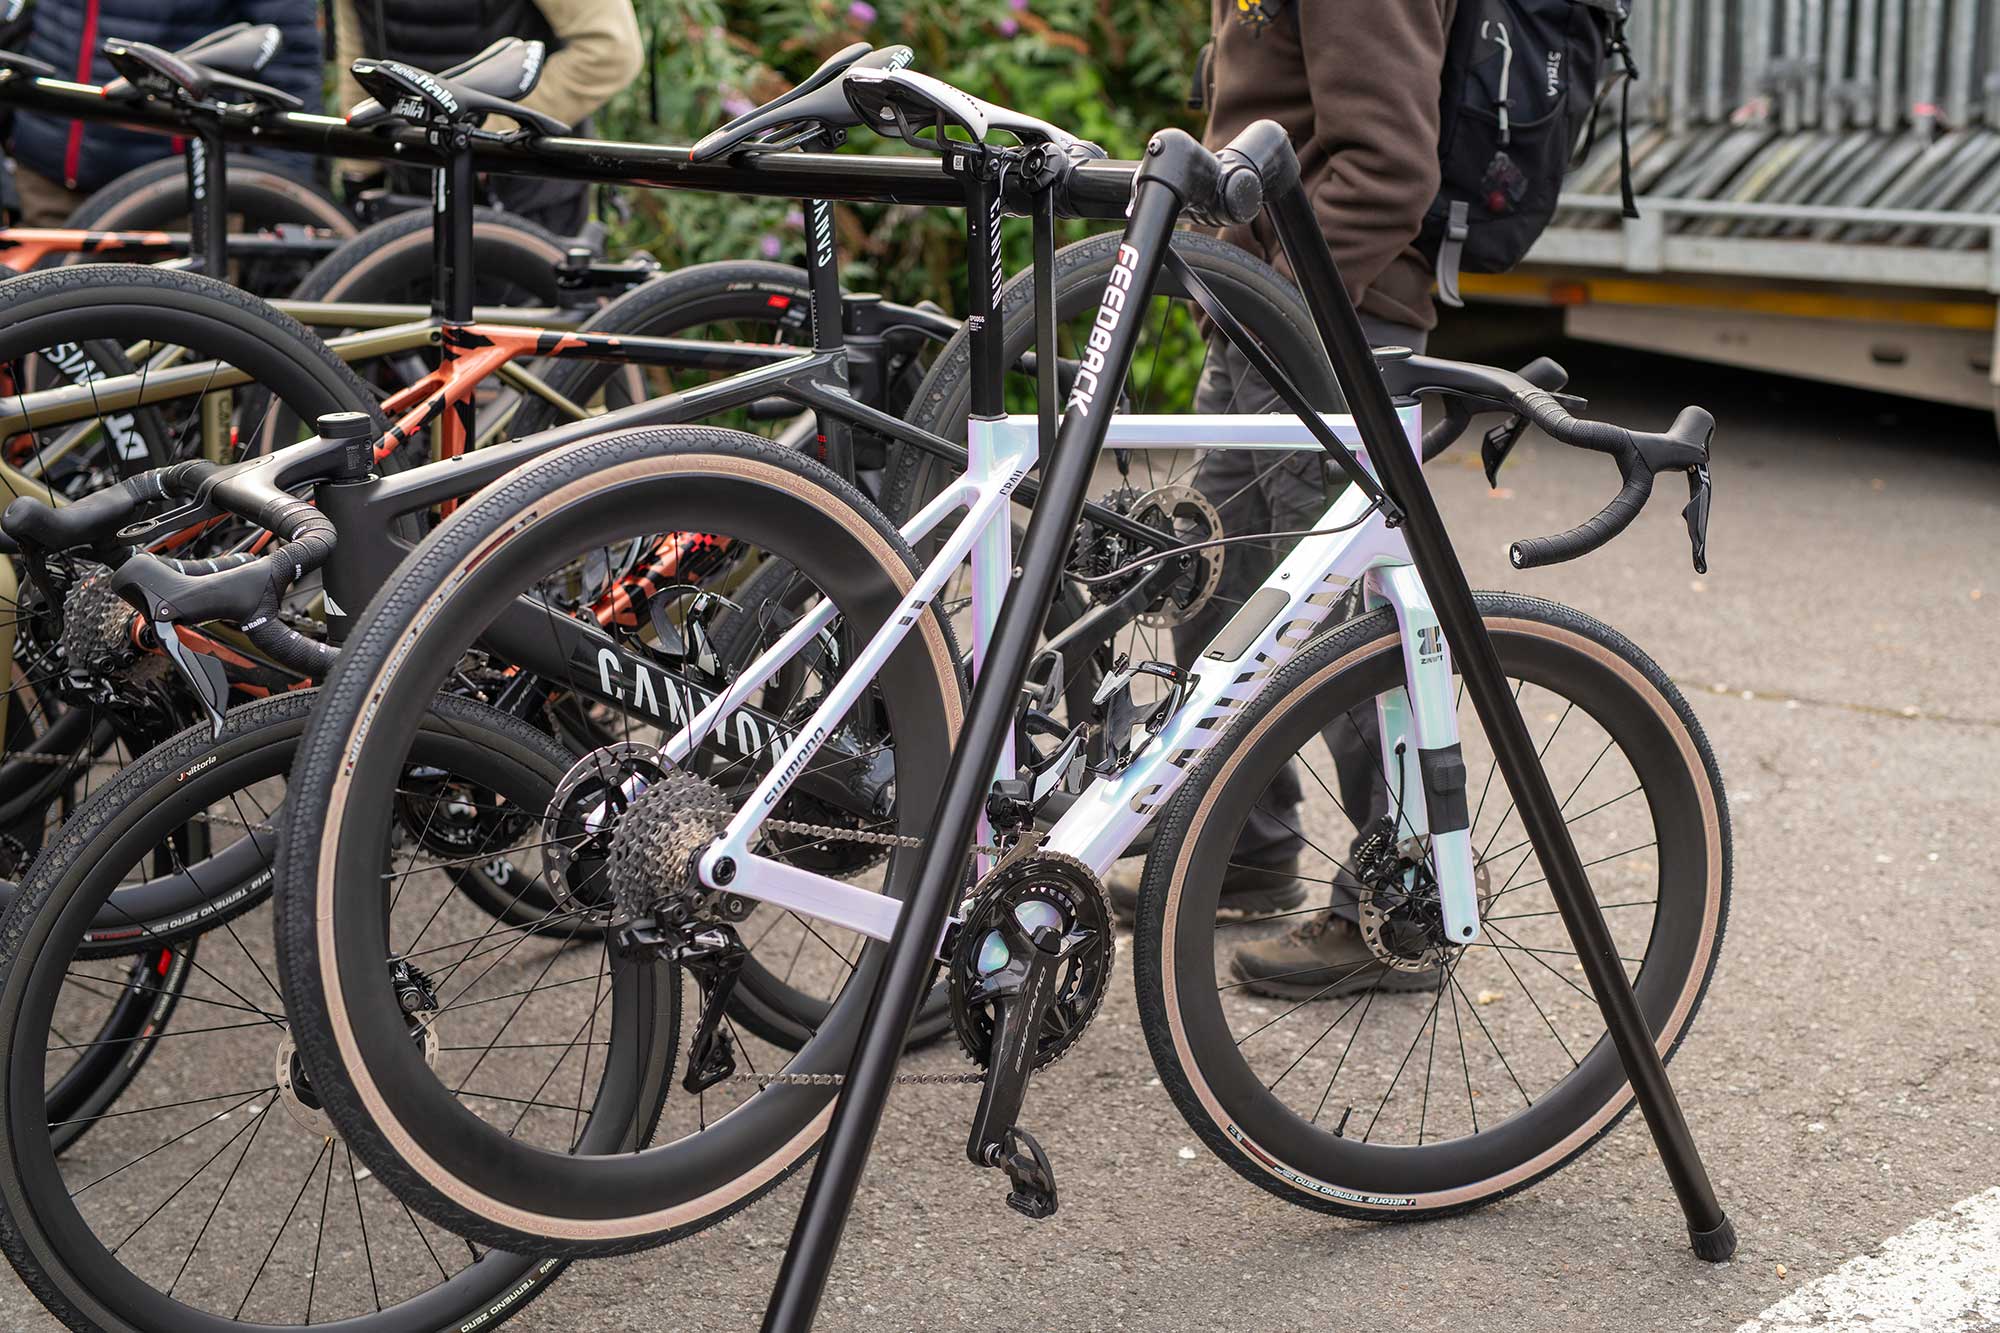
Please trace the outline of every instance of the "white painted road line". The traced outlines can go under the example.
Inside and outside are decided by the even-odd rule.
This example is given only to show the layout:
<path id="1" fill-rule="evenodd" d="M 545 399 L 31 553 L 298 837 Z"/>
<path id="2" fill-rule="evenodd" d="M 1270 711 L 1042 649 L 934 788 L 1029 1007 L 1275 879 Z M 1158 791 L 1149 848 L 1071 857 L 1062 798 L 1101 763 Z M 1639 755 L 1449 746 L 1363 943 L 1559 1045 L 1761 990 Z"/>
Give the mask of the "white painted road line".
<path id="1" fill-rule="evenodd" d="M 1738 1328 L 1736 1333 L 1964 1333 L 2000 1327 L 2000 1187 L 1968 1199 L 1891 1237 L 1873 1254 L 1855 1259 L 1807 1284 Z"/>

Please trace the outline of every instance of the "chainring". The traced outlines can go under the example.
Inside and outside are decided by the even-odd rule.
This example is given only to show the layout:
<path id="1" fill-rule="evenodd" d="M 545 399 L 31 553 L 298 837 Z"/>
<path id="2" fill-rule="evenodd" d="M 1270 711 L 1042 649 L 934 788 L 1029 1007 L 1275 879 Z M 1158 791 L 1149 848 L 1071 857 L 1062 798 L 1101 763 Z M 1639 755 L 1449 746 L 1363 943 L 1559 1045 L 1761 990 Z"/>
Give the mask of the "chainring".
<path id="1" fill-rule="evenodd" d="M 1097 1013 L 1108 990 L 1115 957 L 1115 938 L 1108 899 L 1098 877 L 1081 861 L 1060 853 L 1036 852 L 999 866 L 975 892 L 974 905 L 960 926 L 949 967 L 949 990 L 954 1027 L 966 1056 L 983 1068 L 989 1061 L 995 1029 L 993 1006 L 995 981 L 1020 966 L 1012 960 L 997 925 L 1006 912 L 1031 931 L 1048 924 L 1060 927 L 1065 936 L 1087 935 L 1065 965 L 1032 1062 L 1035 1069 L 1046 1068 L 1069 1051 Z"/>

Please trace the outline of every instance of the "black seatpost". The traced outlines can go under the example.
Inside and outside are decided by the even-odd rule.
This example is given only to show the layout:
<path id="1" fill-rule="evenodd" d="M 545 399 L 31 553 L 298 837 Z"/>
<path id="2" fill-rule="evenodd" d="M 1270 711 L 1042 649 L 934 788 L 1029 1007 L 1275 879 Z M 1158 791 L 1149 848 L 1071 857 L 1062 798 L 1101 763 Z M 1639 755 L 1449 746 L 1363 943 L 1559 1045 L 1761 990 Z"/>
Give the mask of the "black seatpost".
<path id="1" fill-rule="evenodd" d="M 811 305 L 812 333 L 815 352 L 835 352 L 845 347 L 843 305 L 832 204 L 825 199 L 809 200 L 806 213 L 808 230 L 807 261 Z M 845 480 L 853 481 L 856 473 L 850 425 L 843 419 L 826 412 L 818 414 L 818 432 L 827 465 Z M 847 369 L 842 361 L 828 373 L 838 378 L 841 389 L 849 388 Z"/>
<path id="2" fill-rule="evenodd" d="M 226 282 L 228 220 L 225 151 L 218 118 L 207 111 L 198 111 L 191 116 L 194 132 L 187 142 L 184 160 L 190 223 L 190 260 L 194 270 Z"/>
<path id="3" fill-rule="evenodd" d="M 1043 482 L 948 771 L 935 824 L 923 848 L 913 889 L 870 994 L 866 1018 L 762 1325 L 766 1333 L 803 1333 L 813 1322 L 911 1023 L 933 977 L 937 943 L 960 886 L 960 875 L 1002 748 L 1014 724 L 1019 690 L 1067 556 L 1115 401 L 1144 320 L 1112 319 L 1098 375 L 1105 389 L 1092 404 L 1073 396 L 1053 446 L 1042 458 Z M 1122 291 L 1119 309 L 1142 310 L 1149 297 L 1181 203 L 1149 157 L 1138 178 L 1122 247 L 1110 281 Z M 1000 355 L 974 344 L 974 410 L 998 412 L 1002 396 Z M 966 205 L 982 229 L 993 219 L 995 182 L 983 177 L 966 181 Z M 988 251 L 972 251 L 974 269 L 988 260 Z M 998 343 L 998 328 L 974 328 L 974 339 L 986 332 Z M 1052 282 L 1052 273 L 1043 269 L 1037 281 Z M 969 314 L 980 314 L 976 295 Z"/>
<path id="4" fill-rule="evenodd" d="M 1404 535 L 1533 846 L 1687 1220 L 1692 1244 L 1699 1258 L 1725 1260 L 1735 1249 L 1735 1233 L 1719 1204 L 1544 770 L 1415 455 L 1397 420 L 1396 412 L 1298 173 L 1296 158 L 1289 157 L 1287 178 L 1267 185 L 1264 202 L 1302 289 L 1372 463 L 1391 497 L 1405 512 Z"/>
<path id="5" fill-rule="evenodd" d="M 434 172 L 433 198 L 434 220 L 433 244 L 436 281 L 433 291 L 433 314 L 447 322 L 460 324 L 472 322 L 474 305 L 474 211 L 476 199 L 476 174 L 467 133 L 459 127 L 433 132 L 433 141 L 448 154 L 445 163 Z"/>

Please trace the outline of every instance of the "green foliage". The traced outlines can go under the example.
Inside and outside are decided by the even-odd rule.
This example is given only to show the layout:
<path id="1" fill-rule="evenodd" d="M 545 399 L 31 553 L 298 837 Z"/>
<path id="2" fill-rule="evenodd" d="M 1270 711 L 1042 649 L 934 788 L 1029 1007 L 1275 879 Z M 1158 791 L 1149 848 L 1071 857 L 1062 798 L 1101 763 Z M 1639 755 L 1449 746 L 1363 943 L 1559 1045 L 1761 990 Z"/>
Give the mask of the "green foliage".
<path id="1" fill-rule="evenodd" d="M 996 103 L 1028 111 L 1102 145 L 1115 157 L 1135 157 L 1152 131 L 1174 123 L 1193 129 L 1185 103 L 1195 54 L 1207 35 L 1207 8 L 1197 0 L 635 0 L 649 55 L 647 73 L 599 117 L 601 133 L 625 139 L 686 143 L 723 121 L 781 92 L 843 46 L 858 40 L 913 47 L 916 67 Z M 963 289 L 963 218 L 955 211 L 889 206 L 841 207 L 836 213 L 847 285 L 910 300 L 930 298 L 958 308 Z M 638 190 L 627 192 L 633 215 L 626 239 L 673 265 L 716 259 L 767 256 L 795 260 L 802 251 L 802 216 L 794 203 Z M 1010 226 L 1009 271 L 1028 262 L 1027 227 Z M 908 148 L 858 133 L 846 152 L 907 153 Z"/>

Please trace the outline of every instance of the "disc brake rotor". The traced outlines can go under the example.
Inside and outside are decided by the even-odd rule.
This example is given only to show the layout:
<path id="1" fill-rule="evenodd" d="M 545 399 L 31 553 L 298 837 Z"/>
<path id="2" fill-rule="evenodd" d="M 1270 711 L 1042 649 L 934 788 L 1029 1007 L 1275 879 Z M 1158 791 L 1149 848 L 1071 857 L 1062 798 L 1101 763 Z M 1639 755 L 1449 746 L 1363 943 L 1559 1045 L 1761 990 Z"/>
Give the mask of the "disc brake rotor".
<path id="1" fill-rule="evenodd" d="M 667 777 L 656 748 L 637 742 L 620 742 L 594 750 L 578 761 L 557 785 L 544 818 L 546 874 L 562 911 L 576 911 L 601 921 L 609 918 L 613 905 L 612 887 L 606 870 L 613 837 L 624 812 L 639 793 Z"/>
<path id="2" fill-rule="evenodd" d="M 1188 544 L 1224 536 L 1223 525 L 1216 507 L 1194 487 L 1183 484 L 1169 484 L 1144 493 L 1133 506 L 1133 517 L 1149 526 L 1174 533 L 1177 540 Z M 1223 569 L 1226 548 L 1216 547 L 1190 553 L 1196 563 L 1191 574 L 1176 582 L 1160 602 L 1137 618 L 1140 624 L 1156 628 L 1168 628 L 1186 622 L 1206 608 L 1218 589 Z"/>
<path id="3" fill-rule="evenodd" d="M 1386 829 L 1377 829 L 1354 848 L 1354 872 L 1361 885 L 1357 895 L 1359 931 L 1364 942 L 1384 966 L 1404 972 L 1430 972 L 1447 964 L 1464 947 L 1446 939 L 1436 884 L 1430 865 L 1427 840 L 1411 837 L 1396 843 Z M 1475 892 L 1483 915 L 1492 898 L 1489 869 L 1485 859 L 1474 859 Z"/>

